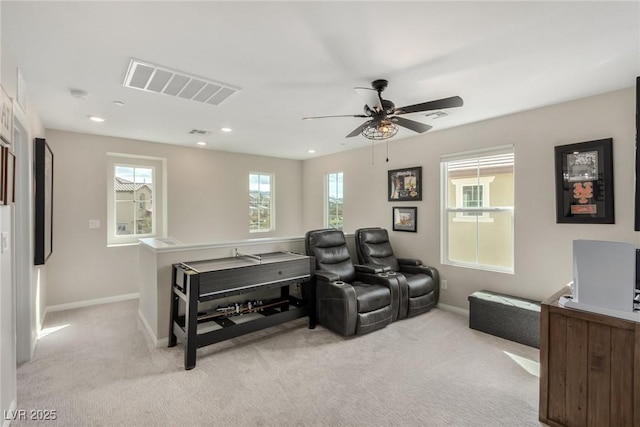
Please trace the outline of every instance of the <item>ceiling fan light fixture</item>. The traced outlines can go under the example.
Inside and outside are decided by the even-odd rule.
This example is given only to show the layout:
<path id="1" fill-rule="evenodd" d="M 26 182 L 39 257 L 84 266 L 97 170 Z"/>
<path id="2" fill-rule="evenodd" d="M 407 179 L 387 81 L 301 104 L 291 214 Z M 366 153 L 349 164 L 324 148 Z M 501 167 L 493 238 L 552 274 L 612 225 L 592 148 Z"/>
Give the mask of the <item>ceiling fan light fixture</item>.
<path id="1" fill-rule="evenodd" d="M 368 139 L 373 140 L 383 140 L 388 139 L 396 135 L 399 129 L 399 127 L 388 119 L 384 119 L 379 121 L 371 123 L 363 129 L 361 134 Z"/>

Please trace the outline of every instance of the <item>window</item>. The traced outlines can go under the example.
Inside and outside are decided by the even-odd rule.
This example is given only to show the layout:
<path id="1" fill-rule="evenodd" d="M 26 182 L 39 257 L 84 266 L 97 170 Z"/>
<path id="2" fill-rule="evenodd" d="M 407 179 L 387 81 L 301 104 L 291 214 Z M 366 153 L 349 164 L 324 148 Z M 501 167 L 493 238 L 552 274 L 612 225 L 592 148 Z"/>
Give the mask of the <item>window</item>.
<path id="1" fill-rule="evenodd" d="M 442 195 L 442 263 L 452 265 L 511 273 L 514 271 L 514 155 L 513 146 L 451 155 L 441 157 L 442 185 L 441 191 Z"/>
<path id="2" fill-rule="evenodd" d="M 326 197 L 326 212 L 325 223 L 326 227 L 342 230 L 344 221 L 343 214 L 343 172 L 328 173 L 326 182 L 327 186 Z"/>
<path id="3" fill-rule="evenodd" d="M 143 236 L 153 235 L 155 231 L 155 221 L 153 211 L 153 201 L 155 168 L 151 167 L 140 167 L 116 164 L 114 188 L 115 194 L 115 215 L 117 224 L 127 225 L 123 227 L 118 227 L 116 235 L 129 234 Z M 147 197 L 149 202 L 147 207 Z"/>
<path id="4" fill-rule="evenodd" d="M 490 185 L 494 180 L 496 176 L 484 176 L 482 177 L 466 178 L 450 179 L 455 186 L 456 202 L 456 208 L 486 208 L 490 207 Z M 480 212 L 476 210 L 470 209 L 457 212 L 453 222 L 464 221 L 475 221 L 477 217 L 484 222 L 490 222 L 494 221 L 489 216 L 487 212 Z"/>
<path id="5" fill-rule="evenodd" d="M 274 205 L 274 194 L 273 175 L 261 173 L 249 173 L 249 212 L 250 232 L 265 232 L 275 230 Z"/>
<path id="6" fill-rule="evenodd" d="M 107 184 L 108 204 L 108 245 L 136 243 L 139 238 L 150 237 L 167 234 L 163 224 L 164 213 L 162 176 L 164 175 L 165 160 L 138 156 L 131 156 L 109 153 L 107 162 L 109 171 Z"/>

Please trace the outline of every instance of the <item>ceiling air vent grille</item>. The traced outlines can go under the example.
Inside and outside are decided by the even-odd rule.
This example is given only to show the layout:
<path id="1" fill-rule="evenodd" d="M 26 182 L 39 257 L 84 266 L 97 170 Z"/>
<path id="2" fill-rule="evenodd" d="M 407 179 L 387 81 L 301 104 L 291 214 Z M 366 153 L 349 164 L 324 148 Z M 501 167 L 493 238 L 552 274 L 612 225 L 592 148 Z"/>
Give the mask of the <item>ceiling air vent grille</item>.
<path id="1" fill-rule="evenodd" d="M 130 88 L 184 98 L 217 106 L 241 88 L 195 76 L 182 72 L 132 59 L 128 68 L 123 85 Z"/>

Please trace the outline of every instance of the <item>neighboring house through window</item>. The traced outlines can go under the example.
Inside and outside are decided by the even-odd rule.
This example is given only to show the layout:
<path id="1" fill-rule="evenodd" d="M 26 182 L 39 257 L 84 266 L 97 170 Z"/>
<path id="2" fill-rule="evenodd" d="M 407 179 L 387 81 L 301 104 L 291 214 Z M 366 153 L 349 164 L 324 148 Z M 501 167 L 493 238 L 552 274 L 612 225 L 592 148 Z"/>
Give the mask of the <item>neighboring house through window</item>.
<path id="1" fill-rule="evenodd" d="M 456 208 L 465 208 L 469 209 L 456 213 L 456 217 L 452 221 L 475 221 L 477 218 L 483 221 L 492 222 L 492 220 L 487 212 L 482 212 L 474 209 L 477 208 L 490 208 L 491 183 L 495 180 L 495 176 L 484 176 L 482 177 L 451 179 L 452 184 L 455 185 L 456 204 Z"/>
<path id="2" fill-rule="evenodd" d="M 325 212 L 325 226 L 328 228 L 332 228 L 342 230 L 344 225 L 343 210 L 343 172 L 327 173 L 326 185 Z"/>
<path id="3" fill-rule="evenodd" d="M 514 156 L 513 145 L 497 148 L 449 155 L 441 157 L 442 185 L 442 234 L 441 239 L 442 247 L 441 256 L 443 264 L 514 273 Z"/>
<path id="4" fill-rule="evenodd" d="M 108 153 L 108 166 L 109 170 L 107 186 L 108 193 L 108 244 L 122 244 L 137 243 L 139 238 L 166 234 L 163 224 L 164 214 L 164 201 L 162 178 L 164 174 L 165 159 L 160 159 L 138 156 L 129 156 L 120 154 Z"/>
<path id="5" fill-rule="evenodd" d="M 274 183 L 273 174 L 253 172 L 249 174 L 249 232 L 267 232 L 275 229 L 275 220 L 274 213 L 275 209 L 274 194 Z"/>

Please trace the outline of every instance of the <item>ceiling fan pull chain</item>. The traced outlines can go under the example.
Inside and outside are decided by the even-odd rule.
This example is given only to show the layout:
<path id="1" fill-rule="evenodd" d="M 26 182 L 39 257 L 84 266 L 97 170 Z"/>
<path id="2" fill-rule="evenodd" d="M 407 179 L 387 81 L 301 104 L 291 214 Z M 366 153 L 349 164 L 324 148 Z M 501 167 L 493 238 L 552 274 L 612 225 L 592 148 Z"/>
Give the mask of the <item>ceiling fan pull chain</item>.
<path id="1" fill-rule="evenodd" d="M 374 165 L 374 144 L 372 139 L 371 141 L 371 155 L 372 165 Z"/>
<path id="2" fill-rule="evenodd" d="M 386 161 L 388 164 L 389 160 L 389 142 L 387 138 L 386 143 Z"/>

